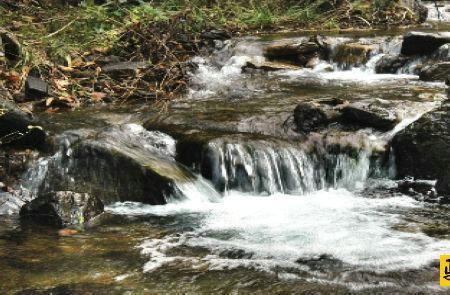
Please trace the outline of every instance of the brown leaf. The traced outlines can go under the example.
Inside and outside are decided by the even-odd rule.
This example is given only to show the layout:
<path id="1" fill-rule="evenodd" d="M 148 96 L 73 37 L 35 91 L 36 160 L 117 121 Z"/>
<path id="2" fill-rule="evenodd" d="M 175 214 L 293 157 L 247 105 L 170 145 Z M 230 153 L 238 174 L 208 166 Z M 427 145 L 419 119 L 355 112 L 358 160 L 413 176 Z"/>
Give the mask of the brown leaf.
<path id="1" fill-rule="evenodd" d="M 106 93 L 100 92 L 94 92 L 92 93 L 91 94 L 91 100 L 95 102 L 99 102 L 103 100 L 107 95 Z"/>

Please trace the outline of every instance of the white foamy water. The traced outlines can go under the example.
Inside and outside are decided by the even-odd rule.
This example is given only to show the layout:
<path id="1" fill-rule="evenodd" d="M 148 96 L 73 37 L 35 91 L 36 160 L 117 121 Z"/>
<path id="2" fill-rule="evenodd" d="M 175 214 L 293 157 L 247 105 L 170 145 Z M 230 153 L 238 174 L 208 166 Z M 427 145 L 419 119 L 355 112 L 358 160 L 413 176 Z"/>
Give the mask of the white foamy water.
<path id="1" fill-rule="evenodd" d="M 427 2 L 422 2 L 428 9 L 428 16 L 427 20 L 430 21 L 436 21 L 449 22 L 450 20 L 450 2 L 448 1 L 437 1 L 437 6 L 434 2 L 434 1 L 431 1 Z"/>
<path id="2" fill-rule="evenodd" d="M 315 258 L 325 254 L 339 260 L 357 270 L 372 270 L 381 271 L 415 269 L 426 265 L 448 250 L 449 242 L 429 237 L 418 230 L 411 230 L 407 232 L 398 231 L 392 228 L 402 220 L 401 214 L 410 210 L 420 208 L 422 204 L 406 196 L 377 199 L 362 198 L 346 190 L 331 190 L 317 192 L 302 196 L 277 194 L 266 197 L 262 197 L 235 192 L 230 192 L 219 203 L 189 201 L 161 206 L 151 206 L 133 203 L 116 204 L 107 208 L 108 211 L 119 214 L 134 215 L 176 216 L 190 214 L 199 224 L 193 231 L 169 235 L 163 238 L 146 240 L 140 246 L 143 255 L 149 256 L 149 260 L 144 267 L 144 271 L 153 271 L 162 266 L 178 261 L 190 264 L 192 268 L 207 267 L 212 270 L 242 267 L 268 272 L 281 268 L 304 270 L 306 266 L 295 263 L 299 258 L 304 259 Z M 210 254 L 203 256 L 174 254 L 179 247 L 206 248 Z M 245 253 L 241 259 L 232 259 L 222 256 L 225 251 L 238 251 Z"/>

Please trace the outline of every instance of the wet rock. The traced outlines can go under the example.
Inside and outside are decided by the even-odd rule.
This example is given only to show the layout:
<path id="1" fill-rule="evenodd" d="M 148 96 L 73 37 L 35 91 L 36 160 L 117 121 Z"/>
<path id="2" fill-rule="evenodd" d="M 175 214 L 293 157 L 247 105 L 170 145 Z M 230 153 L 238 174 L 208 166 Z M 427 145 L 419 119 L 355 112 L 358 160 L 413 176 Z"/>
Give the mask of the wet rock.
<path id="1" fill-rule="evenodd" d="M 25 112 L 18 108 L 13 102 L 0 98 L 0 145 L 7 145 L 19 147 L 24 147 L 39 148 L 44 145 L 46 136 L 44 131 L 38 124 L 31 114 Z"/>
<path id="2" fill-rule="evenodd" d="M 338 122 L 342 116 L 340 111 L 342 107 L 346 102 L 342 100 L 336 99 L 331 100 L 325 100 L 313 102 L 303 102 L 298 105 L 297 106 L 294 111 L 294 120 L 298 131 L 300 132 L 307 133 L 318 130 L 325 127 L 334 122 Z"/>
<path id="3" fill-rule="evenodd" d="M 438 195 L 442 195 L 446 196 L 446 202 L 450 202 L 450 105 L 447 103 L 439 108 L 426 114 L 421 118 L 397 134 L 392 141 L 392 145 L 395 155 L 398 176 L 401 180 L 406 177 L 412 177 L 416 179 L 431 180 L 437 180 L 436 188 Z"/>
<path id="4" fill-rule="evenodd" d="M 262 62 L 247 62 L 243 69 L 244 72 L 248 72 L 254 70 L 259 70 L 267 72 L 270 72 L 284 70 L 297 70 L 300 68 L 298 67 L 293 65 L 276 62 L 273 62 L 266 61 Z"/>
<path id="5" fill-rule="evenodd" d="M 343 118 L 347 123 L 369 127 L 385 131 L 391 130 L 399 123 L 400 119 L 395 108 L 395 104 L 389 101 L 379 99 L 373 100 L 368 99 L 352 103 L 343 108 Z"/>
<path id="6" fill-rule="evenodd" d="M 28 76 L 25 85 L 25 96 L 29 99 L 35 100 L 42 99 L 46 97 L 51 95 L 52 91 L 50 85 L 46 82 L 38 77 Z"/>
<path id="7" fill-rule="evenodd" d="M 136 74 L 136 72 L 149 66 L 150 65 L 146 62 L 121 62 L 117 63 L 113 63 L 102 67 L 102 72 L 115 78 L 131 76 Z"/>
<path id="8" fill-rule="evenodd" d="M 373 49 L 371 45 L 362 44 L 358 43 L 347 43 L 345 44 L 341 44 L 337 46 L 333 59 L 340 67 L 344 69 L 348 69 L 352 67 L 356 67 L 365 64 L 368 60 Z"/>
<path id="9" fill-rule="evenodd" d="M 305 66 L 311 58 L 318 56 L 320 49 L 319 45 L 314 42 L 304 42 L 302 43 L 280 43 L 272 45 L 268 47 L 264 50 L 264 54 L 269 60 L 273 60 L 290 61 L 295 63 L 300 66 Z"/>
<path id="10" fill-rule="evenodd" d="M 387 54 L 389 55 L 385 55 L 376 63 L 375 68 L 376 73 L 387 73 L 394 74 L 411 60 L 411 58 L 406 56 L 401 55 L 397 55 Z"/>
<path id="11" fill-rule="evenodd" d="M 419 75 L 420 79 L 420 80 L 427 81 L 445 81 L 450 75 L 450 62 L 440 62 L 442 63 L 437 63 L 426 66 L 422 68 Z"/>
<path id="12" fill-rule="evenodd" d="M 416 195 L 421 195 L 427 197 L 427 199 L 433 199 L 437 197 L 435 188 L 436 184 L 436 181 L 424 180 L 416 180 L 407 178 L 398 182 L 398 189 L 403 193 L 407 195 L 418 196 Z"/>
<path id="13" fill-rule="evenodd" d="M 0 45 L 2 45 L 4 53 L 5 57 L 11 62 L 15 63 L 16 62 L 20 59 L 21 55 L 21 45 L 13 34 L 9 32 L 0 29 Z"/>
<path id="14" fill-rule="evenodd" d="M 49 168 L 46 182 L 42 184 L 40 194 L 47 193 L 46 188 L 50 187 L 54 190 L 65 190 L 85 192 L 100 198 L 105 205 L 121 201 L 132 201 L 155 205 L 165 204 L 169 197 L 182 197 L 176 185 L 195 180 L 195 176 L 174 160 L 174 143 L 168 142 L 173 140 L 167 135 L 149 132 L 137 125 L 124 125 L 96 131 L 88 130 L 64 133 L 59 140 L 64 143 L 63 148 L 55 157 Z"/>
<path id="15" fill-rule="evenodd" d="M 408 56 L 417 55 L 427 55 L 431 54 L 435 51 L 441 46 L 447 43 L 450 43 L 450 33 L 432 33 L 414 32 L 410 32 L 404 36 L 401 50 L 401 54 Z"/>
<path id="16" fill-rule="evenodd" d="M 97 197 L 84 193 L 79 193 L 68 191 L 59 191 L 57 192 L 52 192 L 39 197 L 23 206 L 20 212 L 21 217 L 25 219 L 30 219 L 38 223 L 55 226 L 60 228 L 72 226 L 79 227 L 103 212 L 103 204 Z"/>

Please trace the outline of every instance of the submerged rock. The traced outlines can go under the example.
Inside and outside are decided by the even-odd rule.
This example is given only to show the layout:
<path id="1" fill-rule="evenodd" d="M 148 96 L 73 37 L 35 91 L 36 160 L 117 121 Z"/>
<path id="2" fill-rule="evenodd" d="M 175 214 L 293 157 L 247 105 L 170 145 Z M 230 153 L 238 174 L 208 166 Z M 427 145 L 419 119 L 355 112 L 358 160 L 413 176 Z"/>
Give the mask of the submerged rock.
<path id="1" fill-rule="evenodd" d="M 41 196 L 23 206 L 20 212 L 21 217 L 25 219 L 30 219 L 38 223 L 55 226 L 60 228 L 72 226 L 83 226 L 84 224 L 103 212 L 104 207 L 102 202 L 97 197 L 84 193 L 79 193 L 68 191 L 59 191 L 57 192 L 52 192 Z"/>
<path id="2" fill-rule="evenodd" d="M 420 80 L 427 81 L 445 81 L 450 75 L 450 62 L 439 62 L 441 63 L 437 63 L 426 66 L 422 68 L 419 75 L 420 79 Z"/>
<path id="3" fill-rule="evenodd" d="M 446 201 L 449 202 L 450 192 L 450 105 L 447 103 L 441 107 L 424 115 L 418 120 L 396 135 L 393 140 L 392 145 L 394 150 L 398 175 L 399 178 L 412 177 L 417 179 L 430 180 L 437 180 L 436 189 L 438 194 L 446 196 Z"/>
<path id="4" fill-rule="evenodd" d="M 410 32 L 404 36 L 401 50 L 401 54 L 409 56 L 414 55 L 427 55 L 431 54 L 435 51 L 441 46 L 447 43 L 450 43 L 450 33 L 434 33 L 414 32 Z"/>
<path id="5" fill-rule="evenodd" d="M 37 120 L 32 115 L 21 110 L 12 102 L 0 97 L 0 145 L 8 145 L 18 147 L 23 147 L 38 148 L 42 147 L 45 142 L 45 138 L 46 136 L 44 131 L 38 124 Z"/>

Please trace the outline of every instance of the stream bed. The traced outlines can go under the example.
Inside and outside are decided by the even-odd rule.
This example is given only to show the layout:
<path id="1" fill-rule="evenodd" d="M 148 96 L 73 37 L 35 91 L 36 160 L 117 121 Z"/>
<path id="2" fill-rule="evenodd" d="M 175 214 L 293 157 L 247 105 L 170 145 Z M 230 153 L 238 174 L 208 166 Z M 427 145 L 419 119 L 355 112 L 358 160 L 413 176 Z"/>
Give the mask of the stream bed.
<path id="1" fill-rule="evenodd" d="M 347 42 L 369 44 L 374 48 L 365 62 L 355 65 L 340 62 L 337 56 L 322 60 L 310 69 L 293 69 L 274 72 L 242 72 L 247 62 L 264 61 L 263 48 L 272 43 L 306 39 L 305 35 L 278 35 L 235 39 L 223 44 L 211 56 L 194 58 L 198 68 L 193 74 L 188 95 L 166 105 L 163 111 L 151 105 L 104 106 L 58 114 L 42 114 L 43 126 L 63 139 L 68 157 L 72 148 L 66 144 L 73 134 L 102 130 L 100 135 L 86 135 L 86 139 L 100 141 L 140 159 L 147 153 L 156 153 L 161 161 L 188 171 L 188 182 L 174 177 L 174 182 L 181 197 L 167 196 L 167 205 L 152 205 L 122 200 L 106 203 L 107 222 L 69 236 L 61 236 L 55 230 L 21 221 L 17 215 L 0 216 L 0 289 L 12 294 L 74 294 L 241 293 L 448 293 L 438 285 L 438 258 L 450 249 L 449 207 L 422 201 L 419 197 L 405 195 L 395 190 L 395 165 L 390 156 L 378 159 L 379 150 L 398 132 L 423 114 L 439 105 L 447 96 L 445 83 L 420 81 L 415 70 L 417 62 L 408 63 L 392 74 L 375 74 L 375 63 L 386 54 L 399 54 L 403 33 L 393 32 L 358 32 L 327 36 L 335 49 Z M 408 102 L 402 110 L 402 121 L 391 131 L 377 131 L 370 128 L 342 131 L 335 127 L 303 137 L 288 125 L 298 102 L 337 98 L 352 102 L 367 99 Z M 55 186 L 52 177 L 65 177 L 76 164 L 67 165 L 55 156 L 43 159 L 25 175 L 21 189 L 31 192 L 38 186 Z M 328 145 L 352 146 L 352 152 L 329 152 Z"/>

